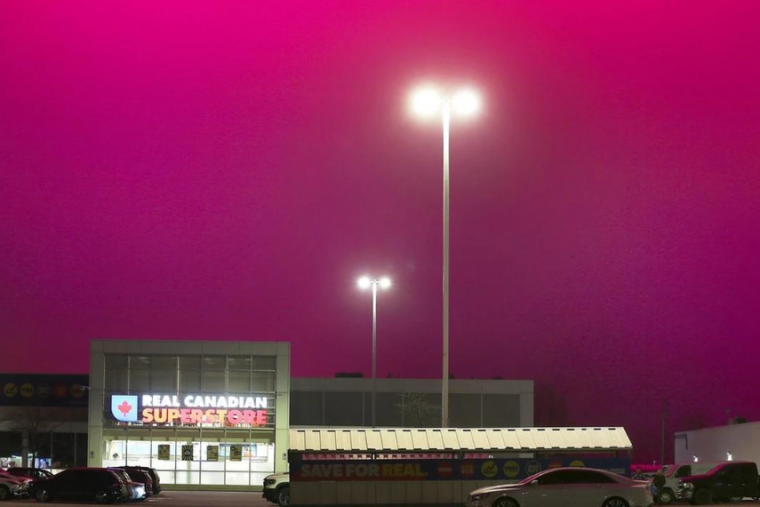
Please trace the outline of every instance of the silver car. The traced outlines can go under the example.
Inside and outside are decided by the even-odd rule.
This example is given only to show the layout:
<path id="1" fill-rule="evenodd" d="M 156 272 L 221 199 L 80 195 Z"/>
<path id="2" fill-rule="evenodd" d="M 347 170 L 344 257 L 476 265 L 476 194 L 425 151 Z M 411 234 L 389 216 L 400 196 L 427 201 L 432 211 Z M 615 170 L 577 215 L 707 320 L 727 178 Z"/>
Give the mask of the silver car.
<path id="1" fill-rule="evenodd" d="M 541 472 L 516 483 L 478 489 L 470 493 L 466 507 L 648 507 L 654 504 L 649 482 L 632 480 L 617 474 L 601 470 L 582 468 L 557 468 Z"/>

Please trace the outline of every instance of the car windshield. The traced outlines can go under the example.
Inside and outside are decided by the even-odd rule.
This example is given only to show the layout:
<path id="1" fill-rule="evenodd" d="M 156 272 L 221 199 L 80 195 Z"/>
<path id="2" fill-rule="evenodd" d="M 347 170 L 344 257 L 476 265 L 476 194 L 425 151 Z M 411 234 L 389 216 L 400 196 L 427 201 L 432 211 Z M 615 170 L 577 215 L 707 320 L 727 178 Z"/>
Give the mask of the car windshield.
<path id="1" fill-rule="evenodd" d="M 545 472 L 539 472 L 528 477 L 519 482 L 518 484 L 522 485 L 529 484 L 533 481 L 537 479 L 538 477 L 544 473 Z"/>

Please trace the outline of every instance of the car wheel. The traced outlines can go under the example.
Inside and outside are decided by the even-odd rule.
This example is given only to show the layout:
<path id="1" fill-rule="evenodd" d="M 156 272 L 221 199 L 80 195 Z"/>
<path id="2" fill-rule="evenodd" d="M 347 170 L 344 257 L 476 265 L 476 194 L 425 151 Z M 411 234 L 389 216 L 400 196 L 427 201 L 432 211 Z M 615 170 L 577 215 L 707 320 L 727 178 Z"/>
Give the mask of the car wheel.
<path id="1" fill-rule="evenodd" d="M 673 492 L 670 488 L 666 488 L 658 495 L 657 500 L 660 504 L 665 505 L 669 505 L 675 500 L 675 496 Z"/>
<path id="2" fill-rule="evenodd" d="M 495 502 L 492 507 L 519 507 L 518 503 L 514 500 L 510 498 L 503 498 Z"/>
<path id="3" fill-rule="evenodd" d="M 290 501 L 289 486 L 283 486 L 278 490 L 277 495 L 277 503 L 282 507 L 286 507 L 290 505 Z"/>
<path id="4" fill-rule="evenodd" d="M 709 489 L 705 488 L 700 488 L 702 489 L 698 489 L 694 492 L 692 500 L 694 504 L 699 505 L 704 505 L 708 504 L 712 502 L 712 495 Z"/>
<path id="5" fill-rule="evenodd" d="M 51 497 L 49 493 L 46 489 L 40 489 L 36 491 L 35 496 L 35 500 L 40 503 L 49 502 L 51 501 Z"/>
<path id="6" fill-rule="evenodd" d="M 95 502 L 101 504 L 111 503 L 111 501 L 112 501 L 107 492 L 101 491 L 100 491 L 95 494 Z"/>
<path id="7" fill-rule="evenodd" d="M 0 485 L 0 500 L 5 500 L 10 499 L 11 495 L 10 491 L 6 486 Z"/>
<path id="8" fill-rule="evenodd" d="M 616 498 L 611 498 L 607 500 L 604 502 L 602 507 L 629 507 L 629 505 L 624 499 L 615 497 Z"/>

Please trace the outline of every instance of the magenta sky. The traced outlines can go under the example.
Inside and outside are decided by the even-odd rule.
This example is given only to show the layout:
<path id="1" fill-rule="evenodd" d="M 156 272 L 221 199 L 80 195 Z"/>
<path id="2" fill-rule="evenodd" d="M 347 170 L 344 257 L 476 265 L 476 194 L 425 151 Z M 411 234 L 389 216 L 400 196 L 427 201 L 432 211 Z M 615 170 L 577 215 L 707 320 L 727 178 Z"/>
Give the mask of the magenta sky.
<path id="1" fill-rule="evenodd" d="M 486 96 L 486 114 L 476 122 L 454 124 L 452 135 L 452 371 L 459 377 L 531 378 L 539 383 L 538 423 L 628 426 L 640 460 L 658 457 L 661 398 L 670 398 L 673 430 L 724 422 L 726 409 L 759 420 L 760 256 L 760 65 L 760 3 L 754 0 L 713 2 L 428 1 L 218 2 L 31 2 L 2 2 L 0 19 L 0 371 L 84 372 L 90 338 L 285 340 L 293 342 L 293 375 L 326 377 L 336 371 L 370 369 L 370 297 L 354 289 L 355 276 L 365 272 L 390 274 L 396 286 L 380 300 L 379 371 L 426 377 L 440 375 L 441 168 L 439 127 L 412 121 L 404 110 L 408 87 L 424 80 L 477 84 Z"/>

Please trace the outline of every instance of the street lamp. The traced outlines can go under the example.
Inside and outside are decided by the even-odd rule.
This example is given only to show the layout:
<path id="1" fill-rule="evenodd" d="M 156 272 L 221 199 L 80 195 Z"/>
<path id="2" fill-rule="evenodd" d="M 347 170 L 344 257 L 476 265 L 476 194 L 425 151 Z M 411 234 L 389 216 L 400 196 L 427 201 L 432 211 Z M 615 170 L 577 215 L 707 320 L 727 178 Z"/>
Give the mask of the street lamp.
<path id="1" fill-rule="evenodd" d="M 358 279 L 357 284 L 360 289 L 365 290 L 371 288 L 373 296 L 372 338 L 372 391 L 371 414 L 372 427 L 376 427 L 376 362 L 377 348 L 376 344 L 377 340 L 377 298 L 378 286 L 382 289 L 387 289 L 391 287 L 391 282 L 389 278 L 385 277 L 378 279 L 373 279 L 368 276 L 364 276 Z"/>
<path id="2" fill-rule="evenodd" d="M 411 108 L 414 113 L 423 118 L 430 118 L 441 114 L 443 129 L 443 364 L 442 387 L 442 427 L 448 427 L 449 401 L 449 274 L 449 129 L 451 112 L 463 117 L 476 115 L 480 108 L 480 98 L 476 92 L 470 89 L 462 89 L 450 95 L 442 94 L 430 86 L 418 90 L 411 96 Z"/>

